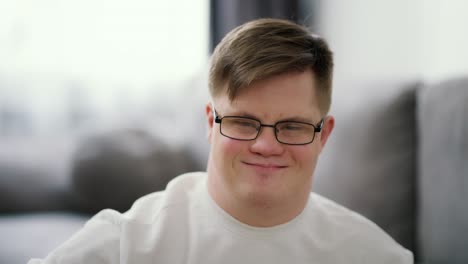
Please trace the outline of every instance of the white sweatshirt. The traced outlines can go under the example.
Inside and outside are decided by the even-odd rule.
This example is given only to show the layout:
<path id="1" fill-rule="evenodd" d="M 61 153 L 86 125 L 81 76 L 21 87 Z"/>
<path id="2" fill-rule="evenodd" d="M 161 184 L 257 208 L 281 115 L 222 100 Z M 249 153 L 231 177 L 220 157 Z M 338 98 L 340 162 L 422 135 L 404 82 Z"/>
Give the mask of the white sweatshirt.
<path id="1" fill-rule="evenodd" d="M 307 206 L 299 216 L 287 223 L 273 227 L 265 228 L 252 227 L 238 221 L 220 208 L 208 194 L 206 186 L 206 173 L 199 172 L 182 175 L 171 181 L 165 191 L 149 194 L 137 200 L 130 210 L 123 214 L 107 209 L 100 212 L 87 222 L 85 226 L 71 238 L 47 256 L 44 260 L 32 259 L 29 264 L 44 263 L 49 264 L 68 263 L 84 263 L 88 264 L 101 263 L 143 264 L 156 263 L 176 264 L 181 263 L 225 264 L 252 263 L 307 263 L 336 264 L 340 263 L 379 264 L 413 263 L 412 253 L 399 245 L 376 225 L 363 217 L 315 193 L 311 193 Z"/>

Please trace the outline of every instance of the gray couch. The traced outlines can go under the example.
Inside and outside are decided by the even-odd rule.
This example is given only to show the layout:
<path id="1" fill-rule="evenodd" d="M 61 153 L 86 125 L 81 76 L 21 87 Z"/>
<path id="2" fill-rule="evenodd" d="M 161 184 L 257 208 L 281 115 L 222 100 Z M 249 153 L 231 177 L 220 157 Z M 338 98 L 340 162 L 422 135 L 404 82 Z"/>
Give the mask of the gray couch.
<path id="1" fill-rule="evenodd" d="M 418 263 L 468 263 L 468 189 L 468 77 L 431 84 L 398 81 L 358 82 L 350 82 L 344 85 L 348 90 L 335 100 L 332 109 L 336 118 L 336 129 L 319 162 L 314 187 L 316 191 L 353 209 L 373 220 L 404 246 L 414 252 Z"/>
<path id="2" fill-rule="evenodd" d="M 355 210 L 373 220 L 404 246 L 413 250 L 419 263 L 468 263 L 468 117 L 468 77 L 429 85 L 418 82 L 403 82 L 389 81 L 337 83 L 332 111 L 336 118 L 336 128 L 320 160 L 315 176 L 314 190 Z M 205 133 L 199 128 L 183 132 L 199 142 L 182 147 L 171 144 L 156 132 L 143 130 L 125 130 L 92 134 L 80 140 L 66 138 L 46 141 L 36 139 L 0 141 L 0 263 L 24 263 L 31 257 L 41 257 L 64 241 L 92 215 L 103 208 L 112 208 L 124 212 L 136 198 L 149 192 L 161 190 L 170 179 L 182 172 L 203 169 L 207 151 Z M 200 120 L 201 127 L 205 126 L 201 110 L 199 116 L 182 116 L 193 123 Z"/>

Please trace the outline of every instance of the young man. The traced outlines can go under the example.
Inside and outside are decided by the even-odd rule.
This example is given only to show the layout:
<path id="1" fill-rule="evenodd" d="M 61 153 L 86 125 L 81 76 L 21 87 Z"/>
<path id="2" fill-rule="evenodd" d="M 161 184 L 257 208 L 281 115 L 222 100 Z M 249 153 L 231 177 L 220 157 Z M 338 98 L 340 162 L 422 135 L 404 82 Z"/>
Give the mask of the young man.
<path id="1" fill-rule="evenodd" d="M 334 117 L 327 115 L 330 105 L 333 61 L 332 54 L 324 40 L 311 34 L 303 27 L 288 21 L 272 19 L 262 19 L 247 23 L 231 31 L 217 47 L 213 54 L 210 75 L 210 93 L 213 100 L 206 105 L 206 114 L 209 130 L 208 137 L 211 147 L 206 173 L 190 173 L 175 178 L 164 191 L 150 194 L 138 200 L 128 212 L 121 214 L 111 210 L 104 210 L 91 219 L 82 230 L 48 256 L 44 261 L 33 260 L 29 263 L 197 263 L 355 263 L 413 263 L 412 253 L 399 245 L 372 222 L 310 191 L 315 167 L 318 157 L 334 127 Z"/>

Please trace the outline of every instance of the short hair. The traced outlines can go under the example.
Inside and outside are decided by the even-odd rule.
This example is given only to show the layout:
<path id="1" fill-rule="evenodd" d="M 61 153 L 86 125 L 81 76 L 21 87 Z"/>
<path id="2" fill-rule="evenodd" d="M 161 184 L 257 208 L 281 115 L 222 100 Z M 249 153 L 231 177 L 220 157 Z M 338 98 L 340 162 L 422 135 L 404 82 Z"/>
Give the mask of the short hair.
<path id="1" fill-rule="evenodd" d="M 311 69 L 317 82 L 317 94 L 319 101 L 319 107 L 322 115 L 326 115 L 330 109 L 333 71 L 333 55 L 324 39 L 311 33 L 307 28 L 287 20 L 266 18 L 251 21 L 239 26 L 228 33 L 216 47 L 211 58 L 209 77 L 209 87 L 211 96 L 214 97 L 225 91 L 231 101 L 235 99 L 239 92 L 247 88 L 254 82 L 285 73 L 296 72 L 301 72 Z M 223 89 L 227 83 L 227 91 Z"/>

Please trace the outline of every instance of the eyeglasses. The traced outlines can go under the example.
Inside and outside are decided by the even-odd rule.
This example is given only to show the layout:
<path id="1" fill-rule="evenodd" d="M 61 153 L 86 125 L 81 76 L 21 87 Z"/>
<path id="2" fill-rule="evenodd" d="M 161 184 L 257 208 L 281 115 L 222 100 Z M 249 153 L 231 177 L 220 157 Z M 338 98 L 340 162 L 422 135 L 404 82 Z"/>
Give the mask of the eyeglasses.
<path id="1" fill-rule="evenodd" d="M 273 125 L 263 124 L 258 120 L 252 118 L 240 116 L 229 116 L 219 117 L 214 109 L 215 119 L 215 123 L 220 124 L 220 132 L 222 135 L 232 139 L 246 141 L 255 140 L 258 136 L 262 127 L 269 127 L 274 128 L 275 137 L 279 143 L 290 145 L 304 145 L 312 143 L 315 137 L 315 133 L 321 132 L 323 125 L 324 119 L 322 118 L 319 123 L 315 125 L 310 123 L 294 121 L 281 121 L 274 124 Z"/>

